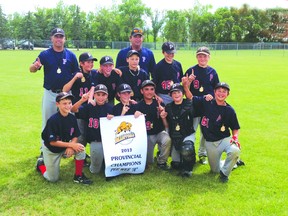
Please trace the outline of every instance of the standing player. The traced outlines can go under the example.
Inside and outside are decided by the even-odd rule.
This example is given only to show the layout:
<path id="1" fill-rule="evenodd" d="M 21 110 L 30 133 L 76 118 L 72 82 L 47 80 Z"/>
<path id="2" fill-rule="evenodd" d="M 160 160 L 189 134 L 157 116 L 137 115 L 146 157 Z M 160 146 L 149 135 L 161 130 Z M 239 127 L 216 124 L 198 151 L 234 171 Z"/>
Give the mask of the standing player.
<path id="1" fill-rule="evenodd" d="M 95 80 L 95 76 L 97 72 L 94 68 L 93 70 L 94 65 L 94 61 L 97 61 L 97 59 L 93 57 L 90 53 L 86 52 L 84 52 L 79 56 L 79 60 L 81 71 L 81 72 L 76 73 L 74 77 L 66 84 L 64 85 L 63 90 L 64 92 L 68 92 L 71 90 L 72 94 L 74 97 L 73 104 L 78 101 L 80 100 L 83 95 L 89 93 L 91 90 L 94 94 Z M 84 120 L 79 118 L 78 114 L 76 112 L 75 116 L 77 117 L 78 126 L 80 130 L 81 134 L 78 139 L 78 141 L 84 145 L 86 147 L 87 143 L 86 138 L 87 124 Z M 88 163 L 87 160 L 88 155 L 86 155 L 85 161 L 85 165 L 89 164 Z"/>
<path id="2" fill-rule="evenodd" d="M 160 104 L 155 98 L 155 84 L 150 80 L 145 80 L 141 86 L 141 92 L 143 95 L 143 99 L 137 105 L 136 109 L 145 115 L 145 119 L 147 134 L 147 141 L 148 139 L 147 148 L 147 164 L 153 164 L 154 160 L 154 148 L 157 142 L 158 146 L 159 151 L 160 150 L 159 154 L 157 158 L 157 165 L 160 169 L 165 170 L 170 170 L 167 164 L 167 161 L 170 154 L 171 142 L 169 135 L 165 130 L 162 118 L 161 119 L 160 114 L 164 109 L 164 103 Z"/>
<path id="3" fill-rule="evenodd" d="M 54 28 L 51 33 L 52 48 L 46 50 L 41 52 L 34 63 L 30 66 L 29 70 L 33 73 L 39 71 L 44 65 L 44 92 L 42 100 L 42 130 L 43 130 L 49 117 L 57 112 L 57 108 L 55 104 L 55 99 L 58 93 L 62 92 L 63 86 L 72 79 L 74 73 L 79 72 L 79 67 L 77 59 L 74 53 L 65 48 L 64 49 L 65 38 L 65 34 L 63 30 L 59 28 Z M 43 144 L 43 139 L 41 142 L 41 147 Z"/>
<path id="4" fill-rule="evenodd" d="M 96 106 L 91 104 L 85 103 L 88 99 L 88 95 L 84 94 L 80 100 L 74 104 L 72 108 L 72 112 L 78 113 L 80 119 L 84 119 L 87 124 L 87 140 L 90 144 L 90 150 L 91 160 L 90 169 L 89 167 L 91 173 L 99 173 L 103 165 L 104 159 L 104 155 L 101 136 L 100 129 L 100 117 L 106 117 L 111 120 L 112 116 L 112 106 L 107 103 L 108 94 L 108 90 L 106 86 L 102 84 L 98 84 L 95 88 L 94 98 L 96 102 Z"/>
<path id="5" fill-rule="evenodd" d="M 170 95 L 169 96 L 169 92 L 171 88 L 174 83 L 180 83 L 183 75 L 182 64 L 174 59 L 174 55 L 176 51 L 175 45 L 171 42 L 165 42 L 162 46 L 162 52 L 164 56 L 162 60 L 158 62 L 154 69 L 153 76 L 153 81 L 156 85 L 156 92 L 158 96 L 162 98 L 165 105 L 173 101 Z"/>
<path id="6" fill-rule="evenodd" d="M 130 50 L 127 54 L 126 62 L 127 61 L 128 62 L 128 66 L 121 67 L 119 68 L 122 72 L 122 82 L 128 84 L 129 84 L 132 89 L 132 94 L 131 99 L 135 100 L 136 101 L 140 101 L 143 97 L 140 91 L 141 85 L 141 83 L 145 80 L 149 79 L 149 77 L 147 73 L 143 69 L 139 67 L 139 61 L 140 55 L 137 51 L 133 50 Z"/>
<path id="7" fill-rule="evenodd" d="M 205 144 L 207 151 L 208 161 L 212 172 L 216 173 L 220 173 L 220 181 L 224 183 L 228 181 L 228 177 L 230 174 L 239 157 L 240 153 L 240 144 L 238 140 L 240 127 L 238 121 L 235 110 L 226 102 L 226 98 L 229 96 L 230 89 L 229 85 L 223 82 L 216 84 L 214 90 L 215 100 L 207 101 L 202 97 L 193 96 L 190 91 L 189 88 L 190 81 L 183 78 L 183 83 L 185 90 L 187 98 L 193 99 L 193 103 L 196 109 L 201 109 L 201 127 L 205 140 Z M 220 163 L 223 152 L 227 155 L 223 166 L 220 168 Z M 230 137 L 230 129 L 232 133 L 232 137 Z M 209 97 L 213 98 L 211 95 Z"/>
<path id="8" fill-rule="evenodd" d="M 122 66 L 128 66 L 128 64 L 126 60 L 127 56 L 127 53 L 131 50 L 135 50 L 139 53 L 140 57 L 139 66 L 149 74 L 151 75 L 153 71 L 153 69 L 156 64 L 153 52 L 149 49 L 144 47 L 142 47 L 142 45 L 144 38 L 143 34 L 143 30 L 139 28 L 134 28 L 131 32 L 129 39 L 131 44 L 131 46 L 124 48 L 120 50 L 117 56 L 116 64 L 116 68 L 118 68 Z"/>
<path id="9" fill-rule="evenodd" d="M 102 84 L 106 86 L 108 90 L 108 103 L 114 106 L 114 101 L 116 94 L 117 87 L 122 83 L 122 80 L 120 75 L 116 72 L 114 68 L 114 64 L 113 60 L 111 56 L 103 56 L 100 61 L 100 67 L 101 73 L 97 73 L 95 77 L 96 83 L 98 84 Z"/>
<path id="10" fill-rule="evenodd" d="M 196 52 L 196 56 L 198 64 L 194 65 L 196 66 L 191 67 L 186 71 L 185 76 L 187 75 L 190 76 L 191 74 L 195 76 L 194 80 L 190 86 L 190 90 L 194 96 L 203 96 L 209 94 L 213 96 L 214 96 L 214 89 L 216 85 L 219 81 L 218 75 L 214 68 L 210 67 L 208 63 L 210 59 L 210 50 L 206 47 L 200 47 Z M 198 153 L 199 158 L 199 162 L 202 164 L 207 164 L 207 160 L 206 159 L 207 155 L 206 150 L 204 144 L 204 140 L 201 130 L 200 132 L 200 141 Z M 196 130 L 198 126 L 200 121 L 200 117 L 194 117 L 193 122 L 195 130 Z"/>
<path id="11" fill-rule="evenodd" d="M 66 157 L 68 158 L 75 154 L 75 168 L 74 182 L 84 184 L 91 184 L 92 182 L 82 173 L 83 169 L 85 154 L 85 148 L 82 144 L 77 142 L 80 132 L 78 128 L 76 117 L 70 113 L 72 104 L 73 95 L 69 94 L 65 92 L 61 92 L 56 97 L 56 105 L 58 108 L 60 110 L 49 118 L 45 127 L 42 133 L 42 138 L 44 141 L 44 146 L 42 146 L 43 158 L 38 158 L 37 163 L 37 170 L 42 174 L 44 178 L 51 182 L 56 182 L 59 178 L 60 166 L 60 162 L 61 158 Z"/>

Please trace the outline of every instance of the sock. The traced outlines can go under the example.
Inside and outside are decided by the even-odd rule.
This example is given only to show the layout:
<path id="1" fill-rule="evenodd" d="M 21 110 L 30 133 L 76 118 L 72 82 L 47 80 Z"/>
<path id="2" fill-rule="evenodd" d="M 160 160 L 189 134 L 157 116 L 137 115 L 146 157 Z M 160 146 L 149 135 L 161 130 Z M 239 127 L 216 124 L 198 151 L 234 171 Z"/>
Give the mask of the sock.
<path id="1" fill-rule="evenodd" d="M 41 172 L 42 176 L 46 171 L 46 166 L 45 165 L 41 165 L 38 167 Z"/>
<path id="2" fill-rule="evenodd" d="M 75 160 L 75 175 L 78 176 L 82 176 L 82 173 L 84 164 L 84 160 Z"/>

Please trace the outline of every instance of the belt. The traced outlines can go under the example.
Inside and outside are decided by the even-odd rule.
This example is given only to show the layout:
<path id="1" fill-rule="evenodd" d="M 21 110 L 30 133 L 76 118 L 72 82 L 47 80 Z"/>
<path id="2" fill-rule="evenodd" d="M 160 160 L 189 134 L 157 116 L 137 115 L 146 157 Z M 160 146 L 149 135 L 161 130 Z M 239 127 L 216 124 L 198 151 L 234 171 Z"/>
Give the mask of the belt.
<path id="1" fill-rule="evenodd" d="M 62 92 L 62 89 L 50 89 L 53 93 L 57 93 L 57 94 Z"/>

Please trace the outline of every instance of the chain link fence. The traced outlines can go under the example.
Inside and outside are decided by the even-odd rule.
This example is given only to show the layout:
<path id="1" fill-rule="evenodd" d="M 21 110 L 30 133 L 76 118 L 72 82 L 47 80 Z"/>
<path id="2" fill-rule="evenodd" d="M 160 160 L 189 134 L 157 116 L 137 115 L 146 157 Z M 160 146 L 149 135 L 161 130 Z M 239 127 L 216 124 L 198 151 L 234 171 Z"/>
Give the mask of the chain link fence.
<path id="1" fill-rule="evenodd" d="M 177 50 L 195 50 L 201 46 L 208 46 L 211 52 L 222 51 L 227 51 L 226 53 L 231 53 L 232 50 L 237 55 L 242 52 L 237 51 L 244 50 L 251 51 L 251 53 L 263 55 L 273 53 L 268 51 L 277 50 L 282 55 L 287 55 L 288 49 L 288 43 L 266 43 L 262 42 L 254 43 L 238 43 L 234 42 L 228 43 L 209 43 L 205 42 L 183 43 L 175 42 Z M 67 40 L 65 45 L 67 48 L 84 49 L 117 49 L 119 50 L 130 45 L 131 43 L 127 42 L 111 41 L 113 42 L 105 41 L 96 41 L 74 40 Z M 48 48 L 53 46 L 50 40 L 20 40 L 6 39 L 0 38 L 0 49 L 32 49 L 40 47 L 41 48 Z M 143 46 L 148 48 L 152 50 L 161 50 L 162 42 L 156 42 L 158 43 L 150 42 L 144 42 Z M 226 52 L 221 52 L 221 54 L 224 53 Z"/>

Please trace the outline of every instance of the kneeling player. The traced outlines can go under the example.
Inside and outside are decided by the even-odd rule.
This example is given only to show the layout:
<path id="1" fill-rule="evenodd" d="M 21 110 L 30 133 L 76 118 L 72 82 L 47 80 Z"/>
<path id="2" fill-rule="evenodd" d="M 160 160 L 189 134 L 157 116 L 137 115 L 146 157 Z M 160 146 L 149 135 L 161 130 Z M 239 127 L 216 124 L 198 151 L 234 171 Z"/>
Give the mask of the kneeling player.
<path id="1" fill-rule="evenodd" d="M 59 179 L 60 163 L 61 157 L 66 157 L 68 158 L 75 154 L 75 168 L 74 182 L 79 183 L 85 184 L 89 184 L 93 183 L 82 173 L 86 152 L 85 154 L 85 148 L 82 144 L 77 142 L 80 132 L 77 124 L 77 120 L 75 116 L 70 113 L 72 104 L 73 95 L 64 92 L 57 94 L 56 100 L 56 104 L 59 110 L 56 114 L 52 115 L 48 120 L 44 129 L 42 133 L 42 139 L 44 140 L 43 153 L 43 158 L 39 158 L 37 162 L 37 170 L 42 173 L 45 179 L 51 182 L 55 182 Z"/>
<path id="2" fill-rule="evenodd" d="M 192 175 L 192 171 L 195 164 L 196 158 L 194 143 L 195 141 L 195 131 L 193 125 L 194 110 L 193 105 L 191 100 L 184 99 L 183 96 L 184 91 L 182 86 L 177 83 L 172 85 L 172 87 L 170 90 L 170 94 L 173 100 L 173 102 L 167 104 L 165 108 L 166 112 L 161 112 L 161 117 L 166 120 L 169 127 L 169 134 L 171 138 L 172 142 L 172 152 L 171 154 L 172 158 L 172 162 L 171 164 L 172 168 L 179 169 L 181 170 L 181 175 L 184 177 L 189 177 Z"/>

